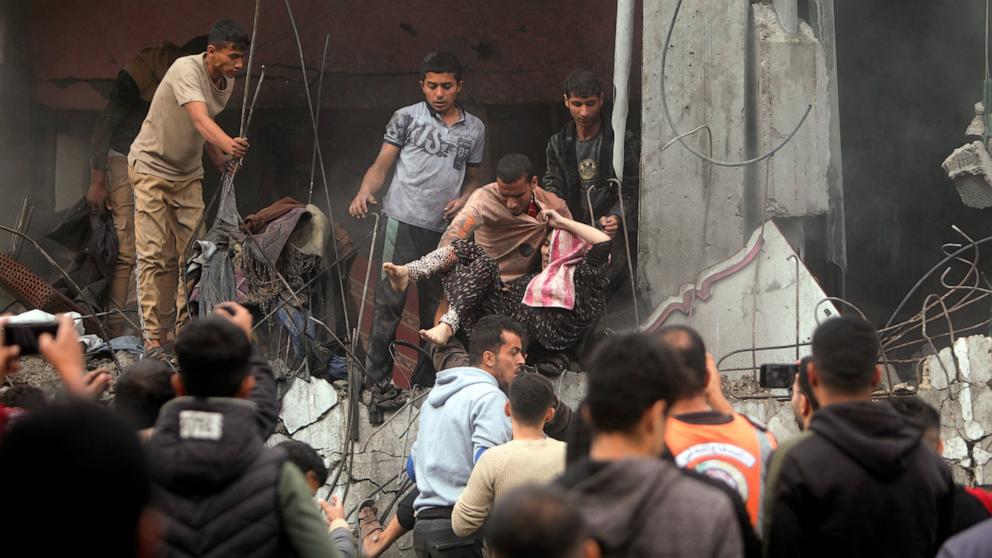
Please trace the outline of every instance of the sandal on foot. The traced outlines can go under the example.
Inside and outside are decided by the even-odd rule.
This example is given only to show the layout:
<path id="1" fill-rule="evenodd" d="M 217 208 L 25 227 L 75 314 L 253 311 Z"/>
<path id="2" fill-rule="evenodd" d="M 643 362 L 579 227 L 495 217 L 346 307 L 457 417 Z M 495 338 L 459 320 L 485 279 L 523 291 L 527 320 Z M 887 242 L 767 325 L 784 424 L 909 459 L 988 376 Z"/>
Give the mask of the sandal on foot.
<path id="1" fill-rule="evenodd" d="M 373 499 L 367 499 L 359 505 L 358 519 L 360 539 L 360 543 L 364 544 L 365 538 L 374 533 L 383 531 L 383 527 L 377 516 L 378 512 Z"/>

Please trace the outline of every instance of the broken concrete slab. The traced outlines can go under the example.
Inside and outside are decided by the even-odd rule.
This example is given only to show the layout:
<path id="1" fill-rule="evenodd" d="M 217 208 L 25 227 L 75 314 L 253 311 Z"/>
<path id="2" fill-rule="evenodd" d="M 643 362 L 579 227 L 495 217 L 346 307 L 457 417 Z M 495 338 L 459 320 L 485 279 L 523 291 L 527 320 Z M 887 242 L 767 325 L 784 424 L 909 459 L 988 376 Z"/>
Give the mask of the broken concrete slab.
<path id="1" fill-rule="evenodd" d="M 314 423 L 338 402 L 338 395 L 334 388 L 326 381 L 315 378 L 308 380 L 301 378 L 296 378 L 282 400 L 282 411 L 280 416 L 288 432 L 292 434 L 304 427 Z"/>
<path id="2" fill-rule="evenodd" d="M 977 335 L 958 339 L 955 343 L 956 350 L 959 354 L 959 362 L 963 359 L 957 346 L 962 345 L 966 347 L 967 367 L 963 361 L 961 370 L 963 379 L 972 383 L 988 383 L 992 378 L 992 338 Z"/>
<path id="3" fill-rule="evenodd" d="M 343 406 L 336 406 L 331 409 L 318 420 L 299 429 L 291 435 L 293 439 L 306 443 L 315 449 L 323 456 L 327 457 L 342 450 L 344 446 L 345 436 L 344 432 L 345 426 L 345 415 L 343 411 Z"/>
<path id="4" fill-rule="evenodd" d="M 989 383 L 992 378 L 991 339 L 985 336 L 977 335 L 956 339 L 953 346 L 944 348 L 936 355 L 928 356 L 922 367 L 923 381 L 918 395 L 939 409 L 941 416 L 941 437 L 944 442 L 943 457 L 950 462 L 956 481 L 968 483 L 978 482 L 983 483 L 992 478 L 992 388 Z"/>
<path id="5" fill-rule="evenodd" d="M 981 208 L 992 207 L 992 159 L 982 141 L 974 141 L 956 149 L 942 163 L 943 168 L 956 187 L 963 203 L 968 207 Z"/>

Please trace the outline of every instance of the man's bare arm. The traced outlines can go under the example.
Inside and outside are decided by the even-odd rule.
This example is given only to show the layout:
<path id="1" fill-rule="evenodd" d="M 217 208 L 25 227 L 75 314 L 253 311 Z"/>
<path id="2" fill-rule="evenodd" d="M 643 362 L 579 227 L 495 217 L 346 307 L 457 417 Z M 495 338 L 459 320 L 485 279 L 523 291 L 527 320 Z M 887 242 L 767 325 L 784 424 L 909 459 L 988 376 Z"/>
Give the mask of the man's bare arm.
<path id="1" fill-rule="evenodd" d="M 376 204 L 375 194 L 381 189 L 389 172 L 400 154 L 400 147 L 384 141 L 377 157 L 365 174 L 358 192 L 349 207 L 349 214 L 357 218 L 364 218 L 368 212 L 368 206 Z"/>
<path id="2" fill-rule="evenodd" d="M 191 119 L 195 128 L 208 143 L 214 146 L 224 154 L 239 158 L 245 155 L 249 145 L 246 138 L 232 138 L 223 131 L 208 114 L 206 103 L 199 101 L 192 101 L 183 105 Z"/>

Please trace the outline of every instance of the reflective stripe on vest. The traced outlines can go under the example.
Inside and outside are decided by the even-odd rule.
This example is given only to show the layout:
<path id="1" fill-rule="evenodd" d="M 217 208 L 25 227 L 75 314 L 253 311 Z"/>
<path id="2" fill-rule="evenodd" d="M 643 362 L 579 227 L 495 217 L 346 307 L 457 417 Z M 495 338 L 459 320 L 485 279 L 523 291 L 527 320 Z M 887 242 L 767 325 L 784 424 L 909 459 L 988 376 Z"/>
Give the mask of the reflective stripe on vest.
<path id="1" fill-rule="evenodd" d="M 770 434 L 757 428 L 741 415 L 734 414 L 732 421 L 722 424 L 695 424 L 673 418 L 668 421 L 665 438 L 666 444 L 674 457 L 678 467 L 691 469 L 723 482 L 738 492 L 744 502 L 752 524 L 757 528 L 760 524 L 763 499 L 765 470 L 772 452 L 776 445 Z"/>

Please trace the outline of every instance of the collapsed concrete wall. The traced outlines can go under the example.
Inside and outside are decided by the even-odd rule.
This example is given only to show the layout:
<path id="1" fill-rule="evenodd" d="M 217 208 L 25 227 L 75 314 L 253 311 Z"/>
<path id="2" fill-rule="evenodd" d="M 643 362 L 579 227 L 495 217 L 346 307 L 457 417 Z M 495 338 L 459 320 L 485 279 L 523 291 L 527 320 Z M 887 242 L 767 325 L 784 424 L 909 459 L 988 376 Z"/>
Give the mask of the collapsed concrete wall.
<path id="1" fill-rule="evenodd" d="M 944 442 L 944 456 L 952 466 L 957 481 L 969 484 L 986 484 L 992 482 L 992 338 L 976 335 L 957 339 L 952 346 L 941 350 L 938 356 L 930 356 L 922 363 L 919 396 L 939 408 L 941 416 L 941 437 Z"/>

